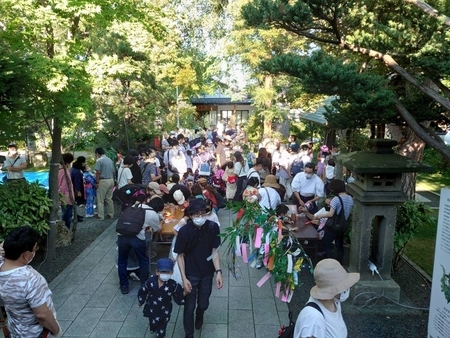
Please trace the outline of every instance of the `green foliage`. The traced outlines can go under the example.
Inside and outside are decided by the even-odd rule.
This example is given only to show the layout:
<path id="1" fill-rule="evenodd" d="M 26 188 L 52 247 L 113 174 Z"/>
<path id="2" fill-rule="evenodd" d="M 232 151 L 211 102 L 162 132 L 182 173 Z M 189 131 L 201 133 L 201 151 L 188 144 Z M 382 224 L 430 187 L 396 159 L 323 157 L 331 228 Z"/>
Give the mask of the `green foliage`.
<path id="1" fill-rule="evenodd" d="M 434 149 L 432 148 L 426 148 L 424 151 L 422 162 L 430 165 L 435 169 L 437 173 L 447 176 L 447 177 L 450 176 L 450 162 L 445 159 L 444 159 L 442 155 Z"/>
<path id="2" fill-rule="evenodd" d="M 394 239 L 394 254 L 392 264 L 393 271 L 397 270 L 403 253 L 408 242 L 413 238 L 418 226 L 432 227 L 437 222 L 436 218 L 431 215 L 433 215 L 431 209 L 423 203 L 410 200 L 397 207 L 397 215 Z"/>
<path id="3" fill-rule="evenodd" d="M 37 183 L 29 183 L 26 181 L 20 181 L 18 182 L 10 182 L 0 185 L 0 195 L 4 197 L 0 201 L 0 239 L 4 240 L 5 236 L 12 230 L 23 225 L 28 225 L 32 227 L 42 235 L 45 235 L 49 229 L 47 221 L 52 204 L 52 200 L 48 197 L 46 189 L 41 186 Z"/>

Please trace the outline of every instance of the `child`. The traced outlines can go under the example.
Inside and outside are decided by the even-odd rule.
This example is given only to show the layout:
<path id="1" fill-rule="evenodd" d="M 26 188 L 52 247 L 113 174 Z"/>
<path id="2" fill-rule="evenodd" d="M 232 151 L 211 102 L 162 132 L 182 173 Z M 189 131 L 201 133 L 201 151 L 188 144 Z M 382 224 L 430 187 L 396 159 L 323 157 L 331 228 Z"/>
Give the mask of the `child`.
<path id="1" fill-rule="evenodd" d="M 291 220 L 290 215 L 289 207 L 283 204 L 281 204 L 277 206 L 276 211 L 277 216 L 282 222 L 283 226 L 283 230 L 293 231 L 297 231 L 298 229 L 297 227 L 293 227 L 294 222 Z"/>
<path id="2" fill-rule="evenodd" d="M 231 161 L 226 164 L 226 167 L 225 172 L 222 178 L 226 183 L 226 196 L 227 200 L 232 200 L 234 197 L 236 193 L 237 187 L 237 181 L 238 177 L 237 176 L 234 172 L 234 165 Z"/>
<path id="3" fill-rule="evenodd" d="M 177 304 L 181 305 L 184 304 L 184 296 L 186 294 L 180 284 L 171 279 L 174 267 L 173 261 L 169 258 L 162 258 L 157 261 L 156 276 L 152 275 L 138 291 L 138 302 L 140 307 L 145 303 L 143 311 L 144 317 L 150 318 L 149 319 L 150 330 L 152 334 L 156 332 L 156 337 L 161 338 L 165 337 L 166 329 L 168 322 L 169 322 L 172 310 L 172 298 Z"/>
<path id="4" fill-rule="evenodd" d="M 85 194 L 86 202 L 85 213 L 86 211 L 85 217 L 89 218 L 90 217 L 94 217 L 94 199 L 96 195 L 96 188 L 95 190 L 96 181 L 95 177 L 87 171 L 85 173 L 84 171 L 85 187 Z"/>
<path id="5" fill-rule="evenodd" d="M 243 194 L 243 200 L 253 203 L 259 201 L 259 196 L 257 186 L 258 188 L 259 182 L 259 181 L 257 177 L 250 177 L 247 182 L 247 186 L 244 191 Z"/>
<path id="6" fill-rule="evenodd" d="M 323 229 L 326 223 L 327 219 L 328 218 L 322 218 L 319 220 L 315 220 L 311 221 L 311 223 L 318 225 L 317 230 L 319 232 L 320 236 L 321 240 L 324 234 L 324 229 Z M 326 198 L 324 202 L 324 207 L 318 211 L 315 215 L 315 216 L 319 216 L 326 213 L 330 210 L 330 206 L 331 200 L 333 198 L 328 197 L 330 198 Z"/>

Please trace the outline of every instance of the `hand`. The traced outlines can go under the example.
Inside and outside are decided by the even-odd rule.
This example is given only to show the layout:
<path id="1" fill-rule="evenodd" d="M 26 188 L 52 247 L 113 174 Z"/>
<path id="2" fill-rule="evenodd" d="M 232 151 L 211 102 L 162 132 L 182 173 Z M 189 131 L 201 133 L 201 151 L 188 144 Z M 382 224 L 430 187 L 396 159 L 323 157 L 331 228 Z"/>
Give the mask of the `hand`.
<path id="1" fill-rule="evenodd" d="M 4 242 L 0 243 L 0 254 L 3 258 L 5 253 L 5 252 L 3 248 L 3 243 Z"/>
<path id="2" fill-rule="evenodd" d="M 192 286 L 189 280 L 187 278 L 183 280 L 184 290 L 188 293 L 190 293 L 192 290 Z"/>
<path id="3" fill-rule="evenodd" d="M 306 207 L 303 205 L 302 205 L 298 207 L 298 210 L 302 212 L 307 212 L 308 211 Z"/>
<path id="4" fill-rule="evenodd" d="M 220 272 L 216 274 L 216 281 L 217 289 L 221 289 L 223 285 L 222 274 L 221 272 Z"/>

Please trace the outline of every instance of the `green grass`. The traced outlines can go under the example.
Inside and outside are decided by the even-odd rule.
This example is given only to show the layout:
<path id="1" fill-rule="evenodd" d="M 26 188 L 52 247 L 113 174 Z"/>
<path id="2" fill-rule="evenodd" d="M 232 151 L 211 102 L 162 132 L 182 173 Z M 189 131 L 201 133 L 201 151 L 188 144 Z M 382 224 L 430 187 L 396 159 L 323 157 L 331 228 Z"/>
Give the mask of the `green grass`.
<path id="1" fill-rule="evenodd" d="M 432 174 L 426 173 L 419 173 L 417 180 L 417 191 L 424 190 L 428 190 L 439 194 L 442 187 L 450 187 L 450 175 L 448 175 L 437 173 Z"/>
<path id="2" fill-rule="evenodd" d="M 427 227 L 423 225 L 419 225 L 413 239 L 410 240 L 406 246 L 405 251 L 406 256 L 424 270 L 428 274 L 432 276 L 434 261 L 435 247 L 437 226 L 437 220 L 435 226 Z M 438 214 L 438 210 L 434 210 L 434 215 L 437 219 Z"/>

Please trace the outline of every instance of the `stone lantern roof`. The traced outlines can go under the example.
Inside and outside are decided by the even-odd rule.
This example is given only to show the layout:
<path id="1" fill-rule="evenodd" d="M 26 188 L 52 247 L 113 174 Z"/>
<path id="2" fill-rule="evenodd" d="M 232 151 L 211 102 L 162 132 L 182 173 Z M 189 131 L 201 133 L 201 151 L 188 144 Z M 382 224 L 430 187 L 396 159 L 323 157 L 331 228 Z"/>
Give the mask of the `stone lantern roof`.
<path id="1" fill-rule="evenodd" d="M 394 153 L 393 147 L 398 144 L 395 140 L 381 139 L 373 139 L 368 142 L 372 147 L 370 151 L 358 151 L 340 155 L 336 157 L 336 161 L 348 169 L 357 174 L 396 174 L 416 172 L 433 172 L 433 167 L 418 162 L 409 158 Z"/>

